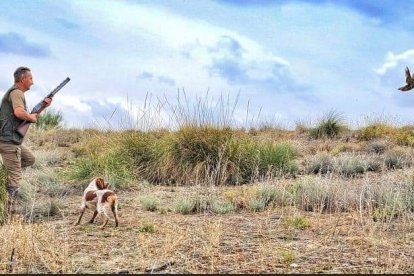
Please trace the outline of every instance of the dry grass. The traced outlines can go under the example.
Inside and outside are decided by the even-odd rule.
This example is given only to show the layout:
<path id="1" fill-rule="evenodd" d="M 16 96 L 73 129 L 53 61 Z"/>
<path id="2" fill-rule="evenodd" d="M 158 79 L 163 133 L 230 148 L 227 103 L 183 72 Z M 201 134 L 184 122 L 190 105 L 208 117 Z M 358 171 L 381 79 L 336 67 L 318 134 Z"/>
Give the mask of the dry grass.
<path id="1" fill-rule="evenodd" d="M 262 141 L 290 138 L 289 142 L 298 150 L 298 170 L 295 175 L 287 177 L 282 176 L 244 185 L 234 186 L 195 185 L 191 186 L 155 185 L 138 180 L 113 186 L 119 197 L 120 226 L 115 229 L 112 219 L 104 230 L 98 230 L 100 219 L 93 225 L 84 223 L 93 214 L 86 212 L 82 225 L 74 226 L 83 189 L 91 179 L 87 178 L 75 183 L 61 177 L 61 171 L 73 162 L 74 158 L 96 150 L 93 146 L 85 149 L 83 137 L 100 137 L 121 135 L 116 133 L 101 133 L 90 130 L 66 133 L 67 137 L 61 137 L 54 132 L 44 132 L 45 137 L 32 135 L 28 143 L 35 151 L 38 161 L 37 165 L 25 171 L 20 203 L 21 215 L 0 226 L 0 273 L 115 273 L 119 272 L 140 273 L 393 273 L 406 273 L 414 270 L 413 260 L 414 230 L 413 218 L 414 204 L 414 169 L 411 165 L 413 149 L 409 145 L 381 136 L 381 140 L 363 140 L 343 138 L 314 140 L 301 134 L 296 137 L 290 132 L 282 132 L 266 128 L 255 133 Z M 322 174 L 308 171 L 308 160 L 322 155 L 332 160 L 336 170 Z M 365 162 L 372 160 L 381 163 L 378 170 L 364 170 L 349 177 L 345 161 L 355 159 Z M 179 213 L 175 207 L 184 199 L 190 199 L 195 205 L 194 211 L 187 214 Z M 359 163 L 350 162 L 350 168 L 359 168 Z M 110 158 L 105 160 L 104 164 L 112 164 Z M 380 136 L 376 131 L 372 136 Z"/>
<path id="2" fill-rule="evenodd" d="M 375 222 L 355 212 L 326 214 L 299 211 L 294 208 L 271 208 L 259 213 L 246 211 L 223 215 L 200 214 L 184 215 L 173 213 L 162 214 L 145 211 L 137 199 L 137 194 L 163 191 L 165 199 L 169 194 L 185 193 L 186 188 L 173 192 L 161 187 L 155 190 L 140 187 L 134 192 L 119 192 L 122 204 L 120 228 L 113 228 L 113 222 L 103 231 L 97 229 L 97 225 L 83 224 L 76 228 L 71 225 L 76 216 L 72 210 L 78 203 L 76 198 L 66 199 L 67 215 L 57 220 L 45 221 L 39 224 L 33 224 L 16 221 L 6 225 L 1 230 L 2 237 L 13 237 L 15 241 L 5 238 L 0 256 L 9 257 L 13 249 L 16 248 L 16 261 L 14 265 L 14 272 L 26 273 L 30 272 L 99 273 L 114 273 L 127 270 L 131 273 L 156 272 L 177 273 L 375 273 L 402 273 L 413 270 L 412 251 L 413 225 L 408 218 L 398 220 L 387 223 Z M 1 272 L 6 272 L 8 260 L 2 259 Z M 142 231 L 146 226 L 147 230 L 151 224 L 154 231 Z M 400 257 L 395 261 L 395 253 Z"/>

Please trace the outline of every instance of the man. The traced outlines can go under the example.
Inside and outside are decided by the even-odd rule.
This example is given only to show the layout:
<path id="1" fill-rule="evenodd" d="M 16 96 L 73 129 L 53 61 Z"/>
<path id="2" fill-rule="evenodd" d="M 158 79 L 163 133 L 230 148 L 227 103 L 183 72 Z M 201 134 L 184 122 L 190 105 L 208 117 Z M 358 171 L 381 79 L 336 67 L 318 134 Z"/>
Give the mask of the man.
<path id="1" fill-rule="evenodd" d="M 22 168 L 30 166 L 34 164 L 35 158 L 29 149 L 22 144 L 23 138 L 20 134 L 16 132 L 16 127 L 24 121 L 35 123 L 38 117 L 38 113 L 30 114 L 27 109 L 24 93 L 28 91 L 33 84 L 33 77 L 30 69 L 26 67 L 18 67 L 14 73 L 14 85 L 4 94 L 0 107 L 0 153 L 5 167 L 7 171 L 7 184 L 6 189 L 8 194 L 7 211 L 10 214 L 13 208 L 22 175 Z M 46 98 L 45 101 L 47 106 L 51 105 L 52 98 Z"/>

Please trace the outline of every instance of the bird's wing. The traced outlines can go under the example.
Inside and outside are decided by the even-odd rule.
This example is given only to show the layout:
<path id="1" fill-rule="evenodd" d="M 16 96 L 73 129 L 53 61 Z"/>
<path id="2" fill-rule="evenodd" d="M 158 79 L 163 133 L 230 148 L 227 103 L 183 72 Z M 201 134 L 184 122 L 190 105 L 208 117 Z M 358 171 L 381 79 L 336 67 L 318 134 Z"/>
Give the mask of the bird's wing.
<path id="1" fill-rule="evenodd" d="M 407 82 L 408 84 L 408 80 L 412 78 L 408 67 L 406 67 L 405 70 L 405 74 Z"/>

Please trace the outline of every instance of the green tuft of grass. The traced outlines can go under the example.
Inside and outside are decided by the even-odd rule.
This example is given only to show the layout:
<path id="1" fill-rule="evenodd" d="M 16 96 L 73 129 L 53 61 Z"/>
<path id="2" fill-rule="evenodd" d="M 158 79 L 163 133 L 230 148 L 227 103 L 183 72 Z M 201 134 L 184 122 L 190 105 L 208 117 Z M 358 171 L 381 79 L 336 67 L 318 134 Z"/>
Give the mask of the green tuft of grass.
<path id="1" fill-rule="evenodd" d="M 310 129 L 309 131 L 309 135 L 313 138 L 317 139 L 322 138 L 334 138 L 338 136 L 346 130 L 348 129 L 341 114 L 338 113 L 334 111 L 330 111 L 321 119 L 320 120 L 316 127 Z"/>
<path id="2" fill-rule="evenodd" d="M 144 223 L 143 225 L 139 227 L 137 231 L 141 233 L 155 233 L 156 229 L 155 225 L 151 223 Z"/>
<path id="3" fill-rule="evenodd" d="M 52 109 L 48 110 L 47 110 L 40 115 L 42 116 L 39 116 L 37 121 L 35 125 L 36 129 L 41 130 L 45 130 L 62 127 L 61 126 L 61 124 L 63 120 L 63 116 L 62 112 L 58 111 L 57 112 Z"/>
<path id="4" fill-rule="evenodd" d="M 150 211 L 152 212 L 158 210 L 160 202 L 161 201 L 157 198 L 152 196 L 144 196 L 146 197 L 141 197 L 140 201 L 146 211 Z"/>
<path id="5" fill-rule="evenodd" d="M 174 207 L 174 211 L 177 213 L 183 214 L 184 215 L 191 214 L 196 212 L 196 203 L 193 199 L 189 198 L 185 198 L 176 202 Z"/>
<path id="6" fill-rule="evenodd" d="M 303 230 L 311 226 L 309 220 L 302 216 L 295 216 L 293 217 L 288 217 L 283 219 L 282 222 L 285 227 L 290 228 L 298 229 Z"/>
<path id="7" fill-rule="evenodd" d="M 216 214 L 225 214 L 234 212 L 236 209 L 235 205 L 229 202 L 225 201 L 219 201 L 215 200 L 217 201 L 213 201 L 212 207 L 212 211 Z"/>

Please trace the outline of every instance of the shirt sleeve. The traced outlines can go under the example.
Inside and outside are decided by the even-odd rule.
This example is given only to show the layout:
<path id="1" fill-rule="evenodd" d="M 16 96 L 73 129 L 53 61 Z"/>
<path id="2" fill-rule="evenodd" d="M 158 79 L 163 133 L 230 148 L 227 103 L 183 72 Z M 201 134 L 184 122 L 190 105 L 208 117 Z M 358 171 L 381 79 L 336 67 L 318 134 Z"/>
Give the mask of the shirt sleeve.
<path id="1" fill-rule="evenodd" d="M 10 96 L 9 96 L 12 103 L 13 110 L 17 108 L 17 107 L 21 107 L 24 109 L 25 109 L 24 100 L 24 95 L 22 91 L 17 89 L 10 92 Z"/>

